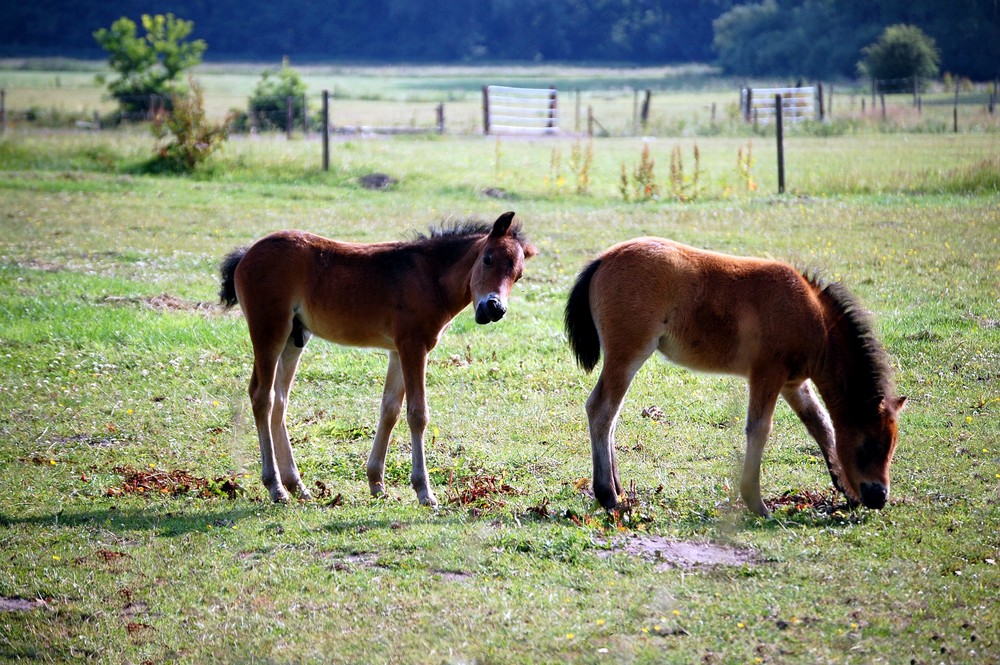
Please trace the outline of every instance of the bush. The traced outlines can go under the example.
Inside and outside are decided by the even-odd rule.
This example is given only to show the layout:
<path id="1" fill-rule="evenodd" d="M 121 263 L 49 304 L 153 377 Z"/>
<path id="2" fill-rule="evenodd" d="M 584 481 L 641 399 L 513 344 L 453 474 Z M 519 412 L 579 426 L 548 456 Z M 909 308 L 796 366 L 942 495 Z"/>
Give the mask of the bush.
<path id="1" fill-rule="evenodd" d="M 249 99 L 249 113 L 258 128 L 262 130 L 284 129 L 287 123 L 288 107 L 288 98 L 291 96 L 294 118 L 302 118 L 306 87 L 297 71 L 291 68 L 286 57 L 280 71 L 275 75 L 269 72 L 264 73 L 253 94 Z"/>
<path id="2" fill-rule="evenodd" d="M 157 147 L 156 156 L 150 165 L 153 171 L 191 172 L 204 161 L 228 139 L 230 116 L 222 124 L 214 125 L 207 123 L 205 116 L 203 94 L 200 85 L 193 79 L 189 79 L 190 92 L 184 97 L 174 97 L 172 112 L 160 111 L 155 118 L 151 129 L 158 142 L 168 140 Z"/>

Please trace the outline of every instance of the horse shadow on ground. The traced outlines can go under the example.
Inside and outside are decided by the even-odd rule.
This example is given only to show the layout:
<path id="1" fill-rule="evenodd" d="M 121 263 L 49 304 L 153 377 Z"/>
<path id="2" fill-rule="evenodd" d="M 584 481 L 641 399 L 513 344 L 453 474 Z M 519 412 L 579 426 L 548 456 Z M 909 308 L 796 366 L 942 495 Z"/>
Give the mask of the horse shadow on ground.
<path id="1" fill-rule="evenodd" d="M 41 527 L 60 527 L 73 528 L 91 526 L 98 526 L 113 533 L 143 531 L 155 532 L 158 536 L 173 537 L 220 527 L 232 526 L 247 518 L 260 517 L 261 506 L 243 504 L 216 509 L 191 511 L 162 505 L 133 508 L 119 508 L 115 506 L 100 509 L 60 510 L 52 513 L 22 516 L 0 512 L 0 527 L 13 527 L 21 525 Z"/>

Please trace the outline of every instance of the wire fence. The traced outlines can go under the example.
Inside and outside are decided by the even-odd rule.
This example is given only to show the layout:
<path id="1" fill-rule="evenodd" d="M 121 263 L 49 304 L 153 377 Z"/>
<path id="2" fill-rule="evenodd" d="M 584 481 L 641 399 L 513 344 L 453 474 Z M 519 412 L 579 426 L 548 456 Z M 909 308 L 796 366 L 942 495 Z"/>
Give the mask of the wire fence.
<path id="1" fill-rule="evenodd" d="M 316 94 L 273 100 L 261 107 L 247 106 L 232 116 L 230 131 L 253 135 L 279 132 L 317 136 L 325 129 L 333 134 L 521 134 L 544 136 L 716 135 L 720 132 L 742 132 L 736 125 L 741 120 L 764 132 L 773 116 L 773 88 L 742 87 L 734 94 L 719 93 L 717 101 L 692 105 L 689 94 L 649 90 L 587 91 L 550 88 L 527 89 L 486 85 L 478 121 L 474 103 L 456 94 L 456 101 L 445 103 L 412 103 L 406 112 L 407 102 L 364 102 L 340 96 L 328 99 L 325 120 Z M 925 103 L 933 104 L 936 127 L 940 130 L 942 116 L 953 131 L 959 131 L 959 107 L 969 123 L 980 123 L 981 112 L 969 109 L 978 106 L 994 117 L 997 100 L 997 82 L 973 86 L 968 81 L 946 78 L 942 81 L 919 79 L 871 80 L 836 86 L 830 84 L 779 89 L 784 98 L 785 118 L 793 124 L 859 120 L 917 124 Z M 114 111 L 67 111 L 59 107 L 8 108 L 11 95 L 0 89 L 0 133 L 11 127 L 68 128 L 83 130 L 111 129 L 125 124 L 144 123 L 172 110 L 173 98 L 165 95 L 121 96 Z M 371 113 L 369 109 L 393 106 L 393 114 Z M 945 105 L 953 106 L 950 115 L 941 109 Z M 399 122 L 400 116 L 409 114 L 408 122 Z"/>

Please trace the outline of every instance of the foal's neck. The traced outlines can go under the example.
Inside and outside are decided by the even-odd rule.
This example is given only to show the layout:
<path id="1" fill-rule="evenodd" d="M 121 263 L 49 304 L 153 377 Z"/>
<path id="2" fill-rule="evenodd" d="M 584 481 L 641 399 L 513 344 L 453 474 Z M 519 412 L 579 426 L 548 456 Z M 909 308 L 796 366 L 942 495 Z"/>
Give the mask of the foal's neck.
<path id="1" fill-rule="evenodd" d="M 827 330 L 819 360 L 811 378 L 826 403 L 835 424 L 855 422 L 866 418 L 882 399 L 893 391 L 888 376 L 888 368 L 881 346 L 870 330 L 868 321 L 859 311 L 849 310 L 845 311 L 840 304 L 834 303 L 827 307 Z"/>
<path id="2" fill-rule="evenodd" d="M 439 282 L 443 287 L 454 316 L 472 302 L 471 277 L 472 271 L 481 252 L 481 244 L 484 238 L 480 236 L 470 236 L 463 252 L 453 257 L 450 262 L 440 264 L 440 272 Z"/>

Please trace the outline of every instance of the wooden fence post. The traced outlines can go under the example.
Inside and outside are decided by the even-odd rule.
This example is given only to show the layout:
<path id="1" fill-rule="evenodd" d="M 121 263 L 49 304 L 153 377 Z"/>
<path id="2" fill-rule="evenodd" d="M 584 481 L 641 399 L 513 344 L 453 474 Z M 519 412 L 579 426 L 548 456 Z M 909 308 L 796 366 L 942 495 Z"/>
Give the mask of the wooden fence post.
<path id="1" fill-rule="evenodd" d="M 549 94 L 548 117 L 546 127 L 549 132 L 551 132 L 555 126 L 555 123 L 557 115 L 557 90 L 555 86 L 550 86 L 549 90 Z"/>
<path id="2" fill-rule="evenodd" d="M 783 143 L 783 118 L 782 97 L 778 93 L 775 97 L 775 112 L 776 124 L 777 146 L 778 184 L 778 194 L 784 194 L 785 190 L 785 177 L 784 166 Z"/>
<path id="3" fill-rule="evenodd" d="M 304 92 L 302 98 L 302 123 L 303 133 L 304 137 L 308 138 L 309 130 L 308 105 L 307 100 L 307 96 Z"/>
<path id="4" fill-rule="evenodd" d="M 483 122 L 484 126 L 484 135 L 489 135 L 490 131 L 489 108 L 489 99 L 488 86 L 483 86 L 482 91 Z"/>
<path id="5" fill-rule="evenodd" d="M 440 134 L 444 134 L 445 128 L 444 103 L 439 103 L 436 109 L 436 116 L 437 132 Z"/>
<path id="6" fill-rule="evenodd" d="M 5 89 L 0 89 L 0 135 L 4 134 L 6 130 L 6 119 L 5 98 L 6 94 Z"/>
<path id="7" fill-rule="evenodd" d="M 745 100 L 746 106 L 744 110 L 744 116 L 745 122 L 749 122 L 754 119 L 752 111 L 752 88 L 748 87 L 746 89 L 746 98 Z"/>
<path id="8" fill-rule="evenodd" d="M 323 156 L 323 172 L 329 171 L 329 129 L 330 125 L 329 120 L 329 90 L 323 90 L 322 99 L 322 121 L 323 125 L 322 130 Z"/>
<path id="9" fill-rule="evenodd" d="M 651 90 L 647 89 L 646 88 L 644 100 L 642 104 L 640 114 L 641 126 L 644 132 L 647 128 L 650 109 L 651 95 Z"/>
<path id="10" fill-rule="evenodd" d="M 290 95 L 286 97 L 286 137 L 288 141 L 292 139 L 294 123 L 294 97 Z"/>
<path id="11" fill-rule="evenodd" d="M 955 90 L 953 110 L 953 132 L 958 134 L 958 110 L 959 88 L 959 82 L 956 77 L 955 84 Z"/>
<path id="12" fill-rule="evenodd" d="M 819 121 L 823 122 L 825 117 L 823 86 L 821 81 L 817 83 L 817 91 L 818 109 Z"/>
<path id="13" fill-rule="evenodd" d="M 594 134 L 594 119 L 593 110 L 592 106 L 588 105 L 587 110 L 587 129 L 588 137 L 593 138 Z"/>

